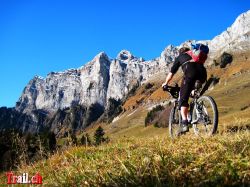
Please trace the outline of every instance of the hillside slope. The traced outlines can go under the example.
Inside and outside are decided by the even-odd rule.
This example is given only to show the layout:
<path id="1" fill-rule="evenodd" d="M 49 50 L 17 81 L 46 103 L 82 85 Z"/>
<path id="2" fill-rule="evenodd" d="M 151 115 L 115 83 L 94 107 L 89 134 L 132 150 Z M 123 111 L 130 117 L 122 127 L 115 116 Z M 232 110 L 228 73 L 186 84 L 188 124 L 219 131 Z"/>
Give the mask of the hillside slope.
<path id="1" fill-rule="evenodd" d="M 229 134 L 219 135 L 205 139 L 201 139 L 190 135 L 182 137 L 174 142 L 164 136 L 157 136 L 153 138 L 122 138 L 114 142 L 96 147 L 73 147 L 61 153 L 58 153 L 46 160 L 41 161 L 31 166 L 23 166 L 14 173 L 21 173 L 26 172 L 31 175 L 39 172 L 43 179 L 43 186 L 163 186 L 203 186 L 250 185 L 250 163 L 249 159 L 250 151 L 250 134 L 246 132 L 238 134 Z M 7 176 L 3 173 L 0 177 L 0 183 L 4 184 Z"/>
<path id="2" fill-rule="evenodd" d="M 234 54 L 233 56 L 234 60 L 224 68 L 222 68 L 218 65 L 212 65 L 207 68 L 208 74 L 208 78 L 213 77 L 219 80 L 217 84 L 211 86 L 205 94 L 213 97 L 218 105 L 219 115 L 219 127 L 218 132 L 222 133 L 226 131 L 241 129 L 250 129 L 250 99 L 249 95 L 250 91 L 250 51 L 249 53 L 239 54 Z M 156 128 L 152 126 L 145 127 L 145 118 L 149 110 L 150 110 L 155 106 L 160 104 L 166 106 L 168 105 L 171 99 L 168 93 L 162 91 L 161 84 L 164 80 L 163 74 L 158 80 L 158 81 L 154 79 L 138 88 L 135 94 L 127 99 L 123 106 L 125 112 L 115 118 L 113 122 L 109 124 L 102 124 L 105 130 L 110 137 L 121 137 L 125 136 L 128 137 L 132 136 L 137 137 L 145 137 L 155 135 L 164 134 L 168 137 L 168 130 L 165 128 Z M 173 81 L 174 82 L 180 82 L 180 78 L 182 74 L 180 70 Z M 85 131 L 91 134 L 99 124 L 95 124 L 95 125 Z M 168 121 L 168 113 L 166 111 L 164 120 Z M 149 83 L 154 86 L 146 88 Z"/>

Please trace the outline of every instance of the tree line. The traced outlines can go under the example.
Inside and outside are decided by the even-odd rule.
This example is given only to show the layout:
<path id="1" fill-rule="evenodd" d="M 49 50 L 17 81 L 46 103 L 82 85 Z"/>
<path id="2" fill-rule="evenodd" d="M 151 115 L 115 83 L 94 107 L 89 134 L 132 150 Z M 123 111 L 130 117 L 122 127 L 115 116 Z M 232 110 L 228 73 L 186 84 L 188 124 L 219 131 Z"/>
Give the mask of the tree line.
<path id="1" fill-rule="evenodd" d="M 77 145 L 92 146 L 97 146 L 101 144 L 101 143 L 108 142 L 110 141 L 109 137 L 105 137 L 105 133 L 103 128 L 100 125 L 96 130 L 92 138 L 90 136 L 88 133 L 84 134 L 78 139 L 76 135 L 76 134 L 71 132 L 70 135 L 71 142 L 73 145 Z"/>
<path id="2" fill-rule="evenodd" d="M 49 156 L 57 151 L 60 151 L 61 147 L 58 143 L 55 133 L 49 131 L 45 131 L 41 133 L 32 134 L 30 133 L 23 134 L 23 133 L 14 129 L 4 130 L 0 131 L 0 171 L 7 171 L 12 170 L 21 165 L 25 165 L 30 164 L 42 159 L 47 159 Z M 102 127 L 100 125 L 96 130 L 92 138 L 91 138 L 89 134 L 83 134 L 79 140 L 74 133 L 70 133 L 68 141 L 67 146 L 75 145 L 82 146 L 80 145 L 89 146 L 97 146 L 104 142 L 109 142 L 109 137 L 104 137 L 105 133 Z"/>

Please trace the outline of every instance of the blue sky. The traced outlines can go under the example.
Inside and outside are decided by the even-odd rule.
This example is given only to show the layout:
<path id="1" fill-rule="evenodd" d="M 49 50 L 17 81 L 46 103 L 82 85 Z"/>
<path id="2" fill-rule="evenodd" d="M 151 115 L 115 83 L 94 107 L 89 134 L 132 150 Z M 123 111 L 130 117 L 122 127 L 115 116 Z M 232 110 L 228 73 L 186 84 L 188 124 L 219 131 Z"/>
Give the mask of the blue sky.
<path id="1" fill-rule="evenodd" d="M 136 56 L 151 59 L 159 56 L 161 52 L 167 45 L 171 44 L 178 45 L 186 40 L 193 39 L 200 40 L 211 39 L 222 32 L 234 22 L 238 15 L 250 9 L 250 0 L 224 0 L 194 1 L 174 0 L 170 1 L 164 0 L 126 0 L 122 1 L 116 0 L 78 0 L 0 0 L 0 62 L 1 66 L 0 71 L 0 106 L 4 106 L 13 107 L 20 96 L 27 83 L 36 75 L 40 75 L 44 77 L 51 71 L 61 71 L 70 68 L 76 68 L 81 66 L 92 59 L 97 53 L 104 51 L 111 57 L 115 57 L 123 49 L 129 50 Z"/>

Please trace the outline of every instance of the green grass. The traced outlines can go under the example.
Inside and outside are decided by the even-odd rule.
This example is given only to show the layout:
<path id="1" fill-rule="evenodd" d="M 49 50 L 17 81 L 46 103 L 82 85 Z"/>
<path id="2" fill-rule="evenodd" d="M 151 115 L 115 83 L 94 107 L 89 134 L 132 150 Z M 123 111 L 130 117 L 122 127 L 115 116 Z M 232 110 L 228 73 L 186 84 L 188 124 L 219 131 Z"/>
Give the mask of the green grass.
<path id="1" fill-rule="evenodd" d="M 176 186 L 213 186 L 250 184 L 250 132 L 241 132 L 241 133 L 217 135 L 209 138 L 199 138 L 192 135 L 194 134 L 185 135 L 173 142 L 169 138 L 156 136 L 153 138 L 123 138 L 98 147 L 73 147 L 62 153 L 55 154 L 47 160 L 42 161 L 32 166 L 24 166 L 15 172 L 20 173 L 27 172 L 31 175 L 38 171 L 43 177 L 43 182 L 44 186 L 161 186 L 165 185 Z"/>

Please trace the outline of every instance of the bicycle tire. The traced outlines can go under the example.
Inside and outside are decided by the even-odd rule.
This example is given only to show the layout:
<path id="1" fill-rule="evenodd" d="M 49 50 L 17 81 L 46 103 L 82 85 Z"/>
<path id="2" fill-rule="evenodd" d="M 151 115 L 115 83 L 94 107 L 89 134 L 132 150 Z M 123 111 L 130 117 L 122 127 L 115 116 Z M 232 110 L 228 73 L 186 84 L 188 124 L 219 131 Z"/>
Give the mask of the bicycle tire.
<path id="1" fill-rule="evenodd" d="M 178 107 L 174 106 L 171 110 L 169 117 L 169 134 L 172 139 L 174 139 L 178 136 L 177 133 L 178 135 L 178 131 L 180 128 L 181 118 L 180 109 L 179 111 Z"/>
<path id="2" fill-rule="evenodd" d="M 192 112 L 192 117 L 193 121 L 197 121 L 197 123 L 194 123 L 193 126 L 194 131 L 196 135 L 212 135 L 216 133 L 218 126 L 218 111 L 216 103 L 212 97 L 210 96 L 201 96 L 196 102 Z M 208 104 L 207 106 L 203 103 L 205 102 Z M 199 116 L 199 119 L 196 118 Z M 203 125 L 203 126 L 201 125 L 202 123 Z M 211 116 L 212 114 L 212 118 Z"/>

